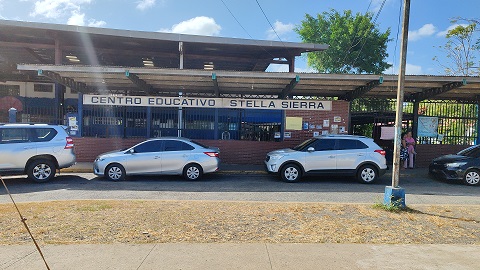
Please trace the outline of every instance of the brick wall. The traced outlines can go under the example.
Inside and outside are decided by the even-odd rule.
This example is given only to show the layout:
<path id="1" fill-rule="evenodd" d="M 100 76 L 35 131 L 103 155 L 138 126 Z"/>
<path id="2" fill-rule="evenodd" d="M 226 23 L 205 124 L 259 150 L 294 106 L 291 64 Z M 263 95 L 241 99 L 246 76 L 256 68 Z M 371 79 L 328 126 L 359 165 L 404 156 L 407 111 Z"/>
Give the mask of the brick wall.
<path id="1" fill-rule="evenodd" d="M 448 154 L 453 154 L 458 152 L 463 149 L 467 148 L 469 146 L 461 145 L 440 145 L 436 144 L 432 145 L 426 144 L 420 144 L 416 146 L 416 151 L 417 153 L 415 163 L 416 161 L 416 167 L 428 167 L 428 166 L 433 158 Z"/>
<path id="2" fill-rule="evenodd" d="M 340 130 L 332 130 L 332 125 L 336 125 L 340 128 L 341 127 L 345 127 L 345 134 L 348 134 L 349 114 L 349 102 L 345 101 L 332 101 L 332 111 L 310 111 L 292 110 L 286 111 L 286 117 L 302 117 L 304 124 L 306 121 L 309 125 L 309 129 L 305 130 L 286 130 L 287 132 L 291 132 L 292 136 L 290 139 L 285 139 L 285 141 L 290 142 L 294 142 L 298 144 L 308 138 L 312 137 L 314 132 L 319 132 L 320 136 L 322 133 L 322 131 L 327 131 L 330 133 L 340 133 Z M 329 120 L 329 127 L 323 127 L 324 120 Z M 334 122 L 335 117 L 340 118 L 340 122 Z"/>
<path id="3" fill-rule="evenodd" d="M 264 160 L 267 152 L 281 148 L 291 147 L 295 145 L 295 143 L 289 142 L 270 142 L 248 141 L 224 140 L 196 140 L 199 142 L 206 145 L 219 148 L 221 152 L 220 155 L 222 162 L 229 164 L 263 164 L 263 160 Z M 126 148 L 144 140 L 144 139 L 101 138 L 85 138 L 74 138 L 75 150 L 78 162 L 93 162 L 94 160 L 99 154 L 114 150 Z"/>

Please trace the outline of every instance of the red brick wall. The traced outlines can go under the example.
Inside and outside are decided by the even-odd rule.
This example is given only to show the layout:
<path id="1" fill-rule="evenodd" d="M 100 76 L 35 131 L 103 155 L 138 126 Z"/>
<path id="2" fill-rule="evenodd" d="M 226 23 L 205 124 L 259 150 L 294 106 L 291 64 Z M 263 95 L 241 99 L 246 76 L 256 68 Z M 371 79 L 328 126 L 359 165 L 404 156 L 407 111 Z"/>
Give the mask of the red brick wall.
<path id="1" fill-rule="evenodd" d="M 266 153 L 276 149 L 295 146 L 295 143 L 289 142 L 270 142 L 248 141 L 224 140 L 197 140 L 197 141 L 209 146 L 220 148 L 220 155 L 222 162 L 229 164 L 263 164 L 263 160 L 265 159 Z M 125 148 L 133 145 L 144 140 L 145 139 L 132 139 L 110 138 L 74 138 L 75 150 L 78 162 L 93 162 L 97 155 L 110 151 Z"/>
<path id="2" fill-rule="evenodd" d="M 428 166 L 433 158 L 443 155 L 456 153 L 461 150 L 466 148 L 469 146 L 461 145 L 442 145 L 436 144 L 432 145 L 426 144 L 418 144 L 415 149 L 417 153 L 415 163 L 416 161 L 416 167 L 428 167 Z"/>
<path id="3" fill-rule="evenodd" d="M 309 130 L 286 130 L 287 132 L 291 132 L 292 137 L 289 139 L 285 139 L 285 141 L 300 143 L 302 141 L 313 136 L 313 132 L 319 132 L 320 136 L 322 134 L 322 130 L 329 131 L 329 133 L 335 133 L 331 130 L 332 125 L 338 125 L 338 127 L 345 127 L 345 134 L 348 134 L 349 114 L 349 101 L 332 101 L 332 111 L 308 111 L 292 110 L 286 111 L 286 117 L 302 117 L 304 123 L 308 122 L 309 126 Z M 329 127 L 323 127 L 323 120 L 329 120 Z M 341 118 L 341 122 L 334 122 L 334 117 L 338 117 L 337 116 Z M 314 128 L 310 128 L 311 124 L 315 126 Z M 321 128 L 317 128 L 318 125 Z"/>

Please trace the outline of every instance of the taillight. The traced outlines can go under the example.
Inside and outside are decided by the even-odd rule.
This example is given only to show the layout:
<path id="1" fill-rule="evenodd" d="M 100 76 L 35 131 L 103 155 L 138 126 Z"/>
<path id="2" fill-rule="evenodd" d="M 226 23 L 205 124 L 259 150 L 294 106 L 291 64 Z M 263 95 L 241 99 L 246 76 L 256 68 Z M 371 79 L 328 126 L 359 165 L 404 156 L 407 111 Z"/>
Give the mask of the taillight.
<path id="1" fill-rule="evenodd" d="M 381 154 L 383 156 L 387 155 L 386 154 L 386 151 L 384 150 L 375 150 L 374 152 Z"/>
<path id="2" fill-rule="evenodd" d="M 66 142 L 65 149 L 70 149 L 74 148 L 74 143 L 72 138 L 70 137 L 66 137 Z"/>
<path id="3" fill-rule="evenodd" d="M 203 153 L 211 157 L 219 157 L 219 153 L 217 152 L 205 152 Z"/>

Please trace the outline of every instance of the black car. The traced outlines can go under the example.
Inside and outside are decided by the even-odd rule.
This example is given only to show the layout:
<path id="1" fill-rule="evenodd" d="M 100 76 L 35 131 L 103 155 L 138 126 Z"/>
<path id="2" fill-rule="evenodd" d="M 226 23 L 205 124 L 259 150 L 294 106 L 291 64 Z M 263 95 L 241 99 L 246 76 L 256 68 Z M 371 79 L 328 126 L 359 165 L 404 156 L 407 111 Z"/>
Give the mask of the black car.
<path id="1" fill-rule="evenodd" d="M 480 185 L 480 145 L 476 145 L 465 149 L 455 154 L 446 155 L 438 157 L 432 160 L 431 164 L 429 166 L 429 173 L 435 177 L 446 180 L 462 180 L 467 185 Z"/>

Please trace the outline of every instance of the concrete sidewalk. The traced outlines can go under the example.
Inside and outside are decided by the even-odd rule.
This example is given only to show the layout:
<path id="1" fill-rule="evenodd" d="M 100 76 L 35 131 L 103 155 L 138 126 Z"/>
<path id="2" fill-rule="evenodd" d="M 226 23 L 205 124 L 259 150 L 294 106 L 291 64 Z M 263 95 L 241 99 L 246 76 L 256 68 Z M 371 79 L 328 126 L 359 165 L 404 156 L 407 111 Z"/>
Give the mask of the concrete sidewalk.
<path id="1" fill-rule="evenodd" d="M 136 245 L 122 244 L 100 245 L 51 245 L 43 246 L 42 250 L 50 269 L 104 269 L 138 269 L 142 270 L 153 269 L 207 269 L 211 270 L 238 269 L 300 269 L 304 270 L 313 269 L 451 269 L 459 270 L 478 269 L 480 262 L 480 246 L 476 245 L 389 245 L 359 244 L 265 244 L 261 243 L 233 244 L 207 244 L 168 243 L 164 244 L 146 244 Z M 17 246 L 0 246 L 0 269 L 47 269 L 33 244 Z"/>

